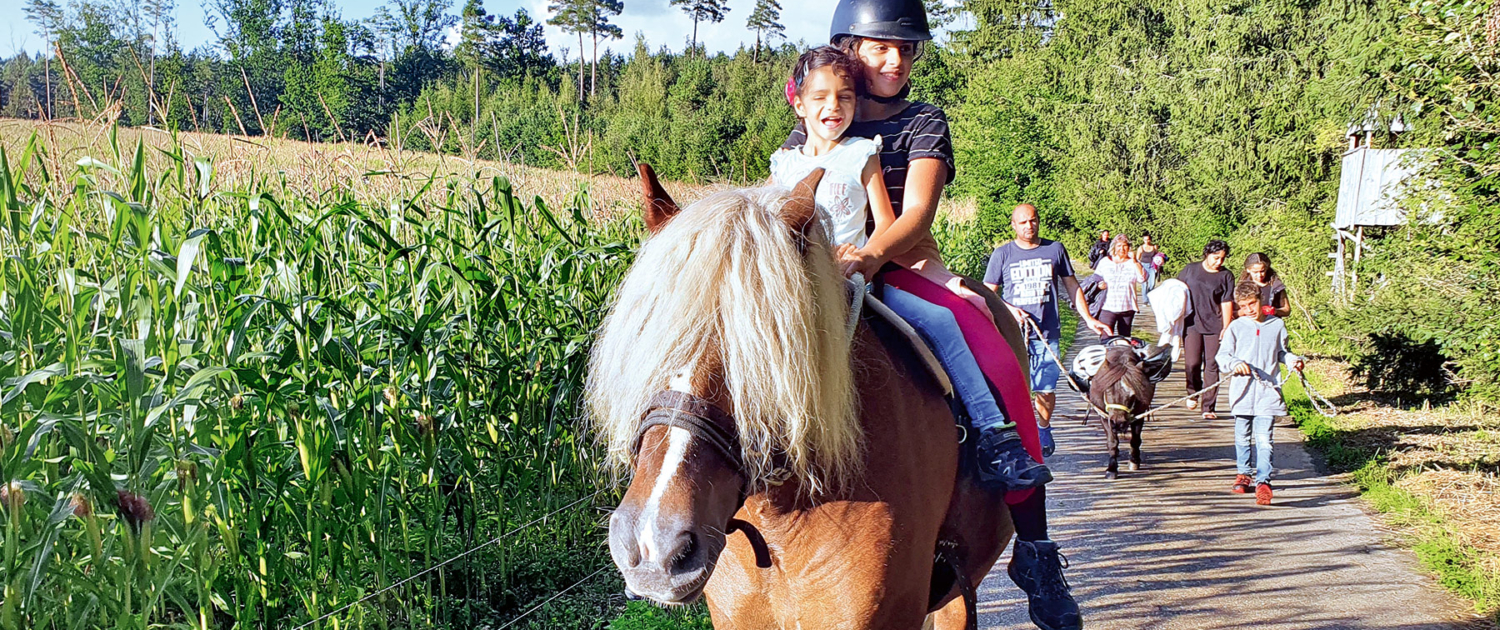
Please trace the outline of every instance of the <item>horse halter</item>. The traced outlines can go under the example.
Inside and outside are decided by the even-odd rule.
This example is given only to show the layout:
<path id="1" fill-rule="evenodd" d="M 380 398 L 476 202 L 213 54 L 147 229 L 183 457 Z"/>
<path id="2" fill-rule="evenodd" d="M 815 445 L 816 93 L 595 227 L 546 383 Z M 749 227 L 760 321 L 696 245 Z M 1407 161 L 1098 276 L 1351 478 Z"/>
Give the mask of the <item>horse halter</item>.
<path id="1" fill-rule="evenodd" d="M 656 426 L 682 428 L 714 449 L 744 481 L 740 488 L 735 511 L 745 503 L 749 489 L 753 482 L 740 452 L 737 426 L 733 417 L 705 399 L 689 393 L 673 390 L 665 390 L 655 395 L 648 404 L 630 450 L 632 462 L 638 458 L 642 441 L 647 431 Z M 759 568 L 771 568 L 772 562 L 768 546 L 759 532 L 746 522 L 731 518 L 725 528 L 726 535 L 741 531 L 750 542 Z M 786 476 L 784 469 L 778 469 L 766 483 L 777 486 Z"/>
<path id="2" fill-rule="evenodd" d="M 734 419 L 727 413 L 703 398 L 682 391 L 666 390 L 655 395 L 649 402 L 633 442 L 631 452 L 632 461 L 638 457 L 642 440 L 649 429 L 658 426 L 682 428 L 707 444 L 722 456 L 737 473 L 750 481 L 739 447 L 738 431 Z"/>

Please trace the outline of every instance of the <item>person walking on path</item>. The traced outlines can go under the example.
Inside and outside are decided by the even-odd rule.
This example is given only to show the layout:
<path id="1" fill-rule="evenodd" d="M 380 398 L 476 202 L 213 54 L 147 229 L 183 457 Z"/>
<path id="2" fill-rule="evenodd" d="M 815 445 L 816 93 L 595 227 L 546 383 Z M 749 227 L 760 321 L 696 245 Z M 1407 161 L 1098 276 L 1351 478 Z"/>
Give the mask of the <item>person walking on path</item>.
<path id="1" fill-rule="evenodd" d="M 1137 311 L 1137 290 L 1146 277 L 1141 263 L 1135 257 L 1127 237 L 1123 234 L 1115 236 L 1110 246 L 1109 255 L 1096 263 L 1094 269 L 1106 284 L 1104 301 L 1098 320 L 1110 327 L 1117 336 L 1131 337 L 1133 321 Z"/>
<path id="2" fill-rule="evenodd" d="M 1101 231 L 1100 238 L 1092 245 L 1088 254 L 1089 263 L 1091 268 L 1098 263 L 1098 261 L 1107 256 L 1111 239 L 1110 232 L 1106 230 Z"/>
<path id="3" fill-rule="evenodd" d="M 1262 307 L 1270 315 L 1285 319 L 1290 313 L 1290 306 L 1286 288 L 1271 264 L 1268 254 L 1256 252 L 1249 255 L 1245 262 L 1243 271 L 1239 279 L 1241 283 L 1248 281 L 1252 282 L 1259 288 Z"/>
<path id="4" fill-rule="evenodd" d="M 1219 367 L 1234 374 L 1229 386 L 1230 413 L 1234 416 L 1237 475 L 1231 492 L 1246 494 L 1253 480 L 1257 504 L 1271 504 L 1273 490 L 1270 481 L 1273 470 L 1273 421 L 1275 417 L 1287 415 L 1287 411 L 1277 379 L 1278 366 L 1283 364 L 1299 372 L 1303 366 L 1302 359 L 1287 349 L 1287 331 L 1281 319 L 1262 310 L 1261 287 L 1253 281 L 1244 281 L 1235 286 L 1234 299 L 1238 317 L 1226 327 L 1215 360 Z"/>
<path id="5" fill-rule="evenodd" d="M 1013 315 L 1027 332 L 1031 387 L 1045 457 L 1056 451 L 1050 423 L 1056 403 L 1055 389 L 1062 370 L 1053 358 L 1061 356 L 1060 347 L 1061 329 L 1056 289 L 1060 284 L 1071 298 L 1073 306 L 1088 327 L 1103 336 L 1111 335 L 1111 328 L 1089 313 L 1084 293 L 1075 277 L 1070 258 L 1060 242 L 1039 238 L 1040 222 L 1037 210 L 1032 204 L 1020 204 L 1014 208 L 1011 222 L 1017 238 L 996 248 L 988 263 L 983 283 L 999 294 Z M 1028 322 L 1033 323 L 1042 336 L 1036 339 Z"/>
<path id="6" fill-rule="evenodd" d="M 1204 388 L 1205 381 L 1211 384 L 1220 381 L 1219 367 L 1214 359 L 1219 349 L 1221 332 L 1228 326 L 1232 318 L 1234 275 L 1222 267 L 1230 251 L 1226 241 L 1215 239 L 1205 244 L 1202 261 L 1187 266 L 1176 277 L 1188 287 L 1189 303 L 1185 319 L 1184 344 L 1186 385 L 1189 392 L 1196 392 Z M 1184 404 L 1190 409 L 1203 408 L 1203 419 L 1217 419 L 1216 407 L 1217 387 L 1213 387 L 1199 398 L 1190 399 Z"/>
<path id="7" fill-rule="evenodd" d="M 1155 244 L 1151 234 L 1148 230 L 1142 234 L 1142 244 L 1136 249 L 1136 258 L 1142 266 L 1146 276 L 1143 286 L 1147 294 L 1156 287 L 1158 276 L 1167 259 L 1166 255 Z"/>

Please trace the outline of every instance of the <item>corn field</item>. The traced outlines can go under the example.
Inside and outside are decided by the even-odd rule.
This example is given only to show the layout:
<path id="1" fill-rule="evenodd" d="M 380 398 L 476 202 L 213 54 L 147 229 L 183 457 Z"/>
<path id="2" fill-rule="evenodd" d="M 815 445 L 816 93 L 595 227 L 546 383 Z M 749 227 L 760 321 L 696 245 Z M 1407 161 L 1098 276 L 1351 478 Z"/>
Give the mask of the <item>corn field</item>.
<path id="1" fill-rule="evenodd" d="M 215 181 L 214 163 L 173 143 L 167 149 L 121 146 L 112 133 L 103 154 L 61 159 L 33 134 L 21 151 L 0 149 L 0 474 L 2 628 L 359 628 L 596 627 L 613 605 L 598 509 L 608 502 L 590 438 L 579 433 L 576 407 L 592 331 L 640 233 L 633 223 L 591 221 L 586 190 L 563 213 L 520 200 L 504 178 L 405 177 L 384 197 L 363 199 L 343 188 L 314 195 L 285 186 L 286 175 L 269 167 L 226 190 Z M 597 582 L 554 602 L 551 595 L 594 574 Z M 425 574 L 420 572 L 498 537 L 494 543 Z"/>

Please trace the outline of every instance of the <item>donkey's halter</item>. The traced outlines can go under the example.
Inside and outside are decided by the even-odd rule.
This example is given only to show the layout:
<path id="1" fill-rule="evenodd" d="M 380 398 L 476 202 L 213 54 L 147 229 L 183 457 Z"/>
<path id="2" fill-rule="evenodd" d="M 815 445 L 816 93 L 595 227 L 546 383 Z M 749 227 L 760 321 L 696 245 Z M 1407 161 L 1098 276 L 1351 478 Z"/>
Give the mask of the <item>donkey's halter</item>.
<path id="1" fill-rule="evenodd" d="M 666 390 L 655 395 L 649 403 L 634 440 L 631 453 L 632 459 L 638 457 L 642 440 L 649 429 L 658 426 L 682 428 L 711 447 L 723 457 L 735 471 L 748 479 L 744 462 L 740 453 L 738 432 L 735 421 L 730 415 L 704 399 L 685 392 Z"/>
<path id="2" fill-rule="evenodd" d="M 1107 411 L 1118 411 L 1123 412 L 1128 420 L 1135 420 L 1136 416 L 1129 406 L 1113 403 L 1108 403 L 1103 407 Z"/>

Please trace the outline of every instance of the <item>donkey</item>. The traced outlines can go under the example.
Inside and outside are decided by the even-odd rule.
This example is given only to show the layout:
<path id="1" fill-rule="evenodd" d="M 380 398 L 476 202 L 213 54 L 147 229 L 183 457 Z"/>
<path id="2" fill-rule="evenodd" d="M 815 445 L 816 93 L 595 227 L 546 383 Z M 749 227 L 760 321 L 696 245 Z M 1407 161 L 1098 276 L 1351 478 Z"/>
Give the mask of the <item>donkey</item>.
<path id="1" fill-rule="evenodd" d="M 608 447 L 610 464 L 632 481 L 609 521 L 609 549 L 631 595 L 671 606 L 706 598 L 715 629 L 836 628 L 851 630 L 975 629 L 975 589 L 1001 554 L 1014 529 L 1001 494 L 977 487 L 962 469 L 954 421 L 939 384 L 911 360 L 912 350 L 891 342 L 887 325 L 865 320 L 846 328 L 850 298 L 812 200 L 821 169 L 787 192 L 769 188 L 721 191 L 680 210 L 642 164 L 649 236 L 624 280 L 590 359 L 587 394 L 590 418 Z"/>
<path id="2" fill-rule="evenodd" d="M 1138 471 L 1141 465 L 1141 435 L 1145 419 L 1138 417 L 1147 411 L 1154 397 L 1156 384 L 1148 375 L 1148 366 L 1132 347 L 1123 344 L 1108 346 L 1104 360 L 1098 371 L 1090 380 L 1087 397 L 1094 407 L 1102 409 L 1108 415 L 1101 421 L 1106 434 L 1109 460 L 1104 477 L 1114 480 L 1118 474 L 1120 434 L 1128 428 L 1130 432 L 1130 449 L 1129 470 Z"/>

